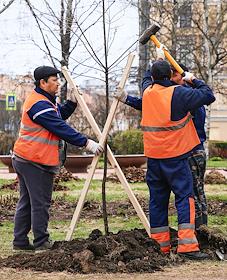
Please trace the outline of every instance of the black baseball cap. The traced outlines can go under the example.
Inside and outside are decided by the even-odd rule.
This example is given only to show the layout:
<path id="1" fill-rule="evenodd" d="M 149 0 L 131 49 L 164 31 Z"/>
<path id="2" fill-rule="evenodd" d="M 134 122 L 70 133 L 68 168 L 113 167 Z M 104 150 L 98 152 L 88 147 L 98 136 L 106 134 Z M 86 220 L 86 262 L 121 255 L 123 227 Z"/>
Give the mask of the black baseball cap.
<path id="1" fill-rule="evenodd" d="M 37 68 L 34 71 L 34 77 L 36 81 L 38 81 L 45 78 L 52 76 L 55 76 L 61 72 L 57 69 L 53 67 L 47 66 L 41 66 Z"/>
<path id="2" fill-rule="evenodd" d="M 153 63 L 151 69 L 151 76 L 152 76 L 154 80 L 159 80 L 170 79 L 171 77 L 171 68 L 168 62 L 167 62 L 163 60 L 158 60 Z"/>

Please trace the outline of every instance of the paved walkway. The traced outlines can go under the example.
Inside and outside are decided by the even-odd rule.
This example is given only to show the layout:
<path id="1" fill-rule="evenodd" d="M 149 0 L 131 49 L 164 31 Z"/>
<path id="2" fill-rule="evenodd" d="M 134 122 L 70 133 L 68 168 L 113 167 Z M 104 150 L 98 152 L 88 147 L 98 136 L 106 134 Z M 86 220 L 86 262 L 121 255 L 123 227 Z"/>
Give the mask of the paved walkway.
<path id="1" fill-rule="evenodd" d="M 9 167 L 1 167 L 0 170 L 0 179 L 15 179 L 16 177 L 16 173 L 9 173 L 8 168 Z M 103 169 L 96 169 L 95 173 L 93 178 L 101 180 L 103 177 Z M 86 179 L 88 174 L 89 173 L 74 173 L 72 174 L 82 179 Z M 218 169 L 219 173 L 220 171 L 227 179 L 227 172 L 226 168 L 225 170 Z M 109 174 L 114 173 L 114 170 L 112 169 L 108 169 L 107 171 L 107 175 L 111 175 Z M 210 169 L 209 169 L 205 172 L 208 173 L 212 170 Z"/>
<path id="2" fill-rule="evenodd" d="M 9 173 L 8 168 L 9 167 L 4 167 L 0 168 L 0 179 L 15 179 L 17 175 L 15 174 L 17 173 Z M 103 177 L 103 169 L 96 169 L 95 173 L 93 178 L 101 180 Z M 86 179 L 88 174 L 89 173 L 74 173 L 72 174 L 82 179 Z M 107 175 L 109 175 L 115 171 L 112 169 L 108 169 L 107 171 Z"/>

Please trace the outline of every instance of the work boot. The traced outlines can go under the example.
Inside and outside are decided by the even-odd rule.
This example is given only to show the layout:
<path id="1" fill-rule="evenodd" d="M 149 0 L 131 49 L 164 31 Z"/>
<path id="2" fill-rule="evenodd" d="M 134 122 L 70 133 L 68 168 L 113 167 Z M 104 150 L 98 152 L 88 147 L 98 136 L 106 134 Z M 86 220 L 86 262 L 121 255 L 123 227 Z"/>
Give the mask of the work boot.
<path id="1" fill-rule="evenodd" d="M 200 252 L 201 251 L 197 251 L 193 252 L 188 252 L 182 253 L 178 253 L 178 255 L 192 260 L 201 260 L 210 259 L 210 256 L 208 254 Z"/>
<path id="2" fill-rule="evenodd" d="M 53 243 L 52 240 L 48 240 L 46 241 L 41 245 L 40 246 L 35 248 L 35 252 L 43 251 L 51 249 L 53 247 Z"/>
<path id="3" fill-rule="evenodd" d="M 13 250 L 18 251 L 22 251 L 20 250 L 25 251 L 31 251 L 35 250 L 34 246 L 31 244 L 30 244 L 23 246 L 19 246 L 13 245 Z"/>

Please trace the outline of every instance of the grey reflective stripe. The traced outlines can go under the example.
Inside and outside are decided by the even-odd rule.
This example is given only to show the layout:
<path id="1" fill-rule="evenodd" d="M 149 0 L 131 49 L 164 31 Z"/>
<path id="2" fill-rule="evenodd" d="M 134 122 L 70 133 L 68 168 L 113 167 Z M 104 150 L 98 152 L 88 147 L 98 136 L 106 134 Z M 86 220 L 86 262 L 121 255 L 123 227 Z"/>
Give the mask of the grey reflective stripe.
<path id="1" fill-rule="evenodd" d="M 179 245 L 188 244 L 196 244 L 194 243 L 198 244 L 198 242 L 196 238 L 191 238 L 193 239 L 187 238 L 183 239 L 179 239 L 178 242 Z"/>
<path id="2" fill-rule="evenodd" d="M 193 229 L 194 230 L 195 229 L 195 225 L 194 224 L 186 223 L 182 223 L 184 224 L 179 224 L 178 227 L 179 231 L 181 229 Z"/>
<path id="3" fill-rule="evenodd" d="M 151 228 L 151 233 L 158 233 L 165 232 L 169 232 L 169 227 L 167 226 L 163 226 L 165 227 Z"/>
<path id="4" fill-rule="evenodd" d="M 53 108 L 47 108 L 49 109 L 45 109 L 38 112 L 33 116 L 33 120 L 35 120 L 36 117 L 40 115 L 49 111 L 57 111 Z"/>
<path id="5" fill-rule="evenodd" d="M 141 126 L 142 130 L 142 131 L 149 132 L 154 132 L 169 131 L 173 131 L 178 130 L 182 128 L 192 119 L 192 115 L 189 115 L 187 119 L 183 122 L 175 126 L 163 127 L 159 127 L 145 126 Z"/>
<path id="6" fill-rule="evenodd" d="M 167 242 L 158 242 L 160 246 L 161 247 L 165 247 L 170 246 L 170 241 L 165 241 Z"/>
<path id="7" fill-rule="evenodd" d="M 48 131 L 46 129 L 41 127 L 39 128 L 32 127 L 25 125 L 22 123 L 21 124 L 21 128 L 26 131 L 33 132 Z"/>
<path id="8" fill-rule="evenodd" d="M 21 138 L 28 141 L 32 141 L 45 144 L 56 146 L 58 146 L 59 142 L 58 140 L 50 140 L 35 136 L 25 135 L 21 135 L 20 138 Z"/>

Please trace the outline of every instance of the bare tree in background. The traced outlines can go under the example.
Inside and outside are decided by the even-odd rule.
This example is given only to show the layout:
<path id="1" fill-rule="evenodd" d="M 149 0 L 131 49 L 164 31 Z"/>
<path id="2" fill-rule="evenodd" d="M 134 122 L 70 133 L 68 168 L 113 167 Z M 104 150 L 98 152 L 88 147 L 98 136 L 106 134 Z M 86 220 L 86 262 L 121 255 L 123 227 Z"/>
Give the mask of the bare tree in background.
<path id="1" fill-rule="evenodd" d="M 166 45 L 170 51 L 171 54 L 180 62 L 184 64 L 199 77 L 201 77 L 209 86 L 213 88 L 215 93 L 218 92 L 224 95 L 226 90 L 222 81 L 218 78 L 218 74 L 226 72 L 227 56 L 227 5 L 226 1 L 216 1 L 214 6 L 209 0 L 201 0 L 196 2 L 192 1 L 183 1 L 171 0 L 161 1 L 153 0 L 151 7 L 151 18 L 153 22 L 157 22 L 161 25 L 161 29 L 157 35 L 160 41 Z M 210 124 L 210 105 L 207 109 L 207 121 L 206 126 L 207 140 L 209 140 Z M 151 49 L 151 55 L 155 57 L 154 46 Z M 208 153 L 208 147 L 206 144 L 206 152 Z"/>
<path id="2" fill-rule="evenodd" d="M 11 6 L 15 0 L 11 0 L 9 1 L 5 1 L 1 4 L 0 9 L 0 14 L 1 14 Z"/>
<path id="3" fill-rule="evenodd" d="M 139 34 L 142 34 L 150 25 L 150 20 L 151 2 L 153 1 L 143 0 L 138 0 L 138 4 L 139 22 Z M 141 94 L 141 84 L 144 74 L 144 73 L 148 68 L 150 57 L 150 43 L 144 44 L 146 45 L 139 44 L 139 58 L 138 77 L 138 82 Z"/>
<path id="4" fill-rule="evenodd" d="M 109 0 L 95 0 L 87 2 L 80 0 L 65 0 L 57 1 L 56 6 L 61 2 L 60 13 L 53 8 L 47 0 L 43 0 L 46 10 L 39 11 L 39 7 L 35 7 L 32 1 L 25 0 L 32 14 L 35 19 L 44 43 L 45 49 L 43 49 L 50 59 L 53 65 L 59 64 L 68 67 L 72 72 L 85 77 L 92 77 L 91 70 L 95 70 L 99 80 L 104 85 L 105 99 L 105 118 L 101 121 L 103 130 L 104 124 L 109 112 L 110 86 L 112 87 L 112 91 L 118 83 L 118 79 L 115 79 L 117 70 L 121 77 L 122 71 L 121 62 L 127 57 L 129 50 L 135 49 L 135 40 L 132 44 L 127 43 L 127 40 L 122 43 L 124 49 L 121 53 L 117 53 L 114 59 L 111 53 L 119 27 L 116 24 L 121 18 L 119 14 L 119 1 Z M 104 161 L 104 174 L 102 184 L 102 193 L 104 225 L 106 234 L 109 233 L 106 206 L 106 190 L 107 160 L 107 150 L 105 146 Z M 84 67 L 84 73 L 78 73 L 78 65 Z M 115 84 L 110 85 L 109 80 L 115 80 Z M 100 34 L 98 39 L 94 39 L 96 34 Z M 112 11 L 114 7 L 118 9 L 116 12 Z M 99 114 L 95 113 L 94 117 L 96 118 Z M 77 54 L 78 49 L 80 49 L 80 54 Z M 130 5 L 126 3 L 126 8 Z M 97 32 L 98 27 L 101 32 Z M 101 113 L 101 107 L 98 112 Z M 124 8 L 120 13 L 124 12 Z M 61 52 L 59 56 L 59 49 Z M 115 28 L 113 25 L 115 22 Z"/>
<path id="5" fill-rule="evenodd" d="M 57 13 L 54 7 L 46 0 L 42 0 L 45 7 L 45 11 L 40 10 L 29 0 L 25 0 L 36 22 L 41 35 L 45 48 L 46 49 L 42 49 L 38 44 L 37 46 L 44 51 L 49 58 L 55 68 L 57 63 L 63 66 L 68 67 L 69 62 L 69 58 L 76 46 L 77 40 L 72 47 L 73 38 L 76 32 L 73 32 L 73 27 L 72 25 L 75 20 L 76 4 L 76 0 L 61 0 L 56 4 L 60 5 L 60 14 Z M 67 83 L 63 83 L 65 84 L 61 87 L 61 101 L 66 100 L 67 90 Z M 62 55 L 55 55 L 56 50 L 60 51 Z"/>

